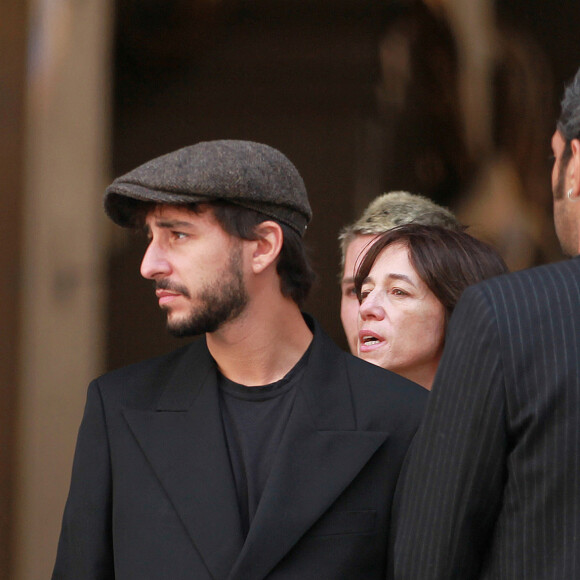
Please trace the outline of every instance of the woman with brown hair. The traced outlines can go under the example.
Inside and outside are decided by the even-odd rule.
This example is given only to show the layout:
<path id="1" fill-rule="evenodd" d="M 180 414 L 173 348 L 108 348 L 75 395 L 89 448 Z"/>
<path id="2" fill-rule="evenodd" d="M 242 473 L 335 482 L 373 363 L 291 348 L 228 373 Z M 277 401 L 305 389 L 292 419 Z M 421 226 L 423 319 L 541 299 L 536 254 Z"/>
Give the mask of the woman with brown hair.
<path id="1" fill-rule="evenodd" d="M 410 224 L 392 229 L 378 237 L 363 258 L 355 277 L 355 287 L 360 304 L 359 317 L 359 356 L 372 363 L 400 374 L 430 390 L 443 349 L 446 325 L 461 294 L 467 286 L 508 271 L 507 266 L 497 251 L 489 245 L 464 232 L 450 230 L 442 227 Z"/>

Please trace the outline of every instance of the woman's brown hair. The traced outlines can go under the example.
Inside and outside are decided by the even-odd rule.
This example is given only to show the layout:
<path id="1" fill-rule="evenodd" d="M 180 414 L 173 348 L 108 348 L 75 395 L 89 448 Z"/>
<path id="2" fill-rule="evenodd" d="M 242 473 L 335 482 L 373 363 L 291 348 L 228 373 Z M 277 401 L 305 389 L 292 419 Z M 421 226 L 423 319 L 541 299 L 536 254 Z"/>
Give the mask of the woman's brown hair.
<path id="1" fill-rule="evenodd" d="M 372 244 L 365 255 L 357 270 L 355 278 L 355 289 L 360 302 L 362 285 L 367 278 L 376 260 L 384 249 L 393 244 L 398 244 L 407 247 L 410 261 L 419 276 L 445 308 L 447 322 L 464 289 L 468 286 L 489 278 L 508 272 L 508 268 L 499 253 L 492 246 L 462 231 L 453 230 L 438 226 L 426 226 L 411 223 L 394 228 L 380 235 Z"/>

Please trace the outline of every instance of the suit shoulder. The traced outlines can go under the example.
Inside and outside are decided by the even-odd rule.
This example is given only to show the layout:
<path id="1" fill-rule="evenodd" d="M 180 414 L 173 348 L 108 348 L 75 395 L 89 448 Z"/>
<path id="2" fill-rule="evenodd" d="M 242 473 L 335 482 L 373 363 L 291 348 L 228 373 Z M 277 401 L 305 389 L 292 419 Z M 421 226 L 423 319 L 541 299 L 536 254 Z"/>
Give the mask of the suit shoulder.
<path id="1" fill-rule="evenodd" d="M 199 356 L 205 351 L 205 341 L 199 340 L 165 354 L 138 362 L 113 370 L 102 375 L 95 380 L 102 392 L 107 395 L 114 394 L 130 396 L 131 391 L 135 391 L 144 396 L 148 391 L 154 391 L 166 384 L 166 380 L 175 368 L 184 357 Z"/>
<path id="2" fill-rule="evenodd" d="M 535 303 L 539 304 L 547 301 L 551 304 L 555 300 L 561 300 L 564 295 L 571 297 L 578 297 L 580 285 L 580 258 L 575 258 L 502 275 L 479 283 L 466 289 L 460 299 L 457 309 L 464 310 L 477 309 L 477 304 L 493 305 L 493 309 L 500 317 L 518 310 L 525 310 Z"/>
<path id="3" fill-rule="evenodd" d="M 537 353 L 544 352 L 547 344 L 559 344 L 563 336 L 572 337 L 576 336 L 575 323 L 580 307 L 580 259 L 576 258 L 503 275 L 477 284 L 466 289 L 455 308 L 448 327 L 444 358 L 454 352 L 458 357 L 477 352 L 482 356 L 497 356 L 501 361 L 525 350 L 526 354 L 522 364 L 532 364 Z"/>
<path id="4" fill-rule="evenodd" d="M 551 281 L 565 284 L 570 283 L 576 285 L 580 284 L 580 257 L 569 260 L 565 260 L 501 275 L 481 282 L 469 288 L 466 292 L 472 292 L 476 289 L 485 290 L 495 290 L 501 288 L 505 289 L 514 287 L 523 288 L 530 287 L 531 284 L 542 284 Z"/>
<path id="5" fill-rule="evenodd" d="M 422 417 L 429 393 L 425 388 L 395 373 L 348 354 L 344 353 L 355 404 L 361 412 L 370 416 L 377 414 L 384 416 L 390 424 L 402 422 L 407 423 L 411 428 L 415 428 Z"/>
<path id="6" fill-rule="evenodd" d="M 353 384 L 362 385 L 367 384 L 380 385 L 388 391 L 407 391 L 423 393 L 426 390 L 413 382 L 391 371 L 386 370 L 379 366 L 370 363 L 362 359 L 348 353 L 344 353 L 348 369 L 352 379 Z"/>

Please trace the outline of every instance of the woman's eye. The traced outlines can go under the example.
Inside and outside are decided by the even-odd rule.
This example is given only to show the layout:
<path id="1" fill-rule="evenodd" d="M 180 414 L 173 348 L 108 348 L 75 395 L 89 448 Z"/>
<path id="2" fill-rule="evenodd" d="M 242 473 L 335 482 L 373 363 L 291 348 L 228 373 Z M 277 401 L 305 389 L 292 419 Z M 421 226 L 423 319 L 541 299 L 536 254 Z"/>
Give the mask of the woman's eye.
<path id="1" fill-rule="evenodd" d="M 361 290 L 360 297 L 360 302 L 361 304 L 370 293 L 370 290 Z"/>
<path id="2" fill-rule="evenodd" d="M 174 238 L 179 240 L 184 239 L 188 237 L 187 234 L 186 234 L 182 232 L 172 232 Z"/>
<path id="3" fill-rule="evenodd" d="M 400 296 L 404 296 L 408 295 L 408 293 L 398 288 L 395 288 L 391 291 L 393 295 Z"/>

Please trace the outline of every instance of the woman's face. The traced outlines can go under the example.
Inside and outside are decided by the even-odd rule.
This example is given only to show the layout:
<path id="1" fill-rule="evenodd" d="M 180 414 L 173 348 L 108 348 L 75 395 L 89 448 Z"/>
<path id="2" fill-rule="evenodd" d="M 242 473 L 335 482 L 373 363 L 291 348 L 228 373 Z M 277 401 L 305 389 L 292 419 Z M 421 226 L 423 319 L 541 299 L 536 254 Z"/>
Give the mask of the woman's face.
<path id="1" fill-rule="evenodd" d="M 362 299 L 359 312 L 359 356 L 369 362 L 393 371 L 430 389 L 443 349 L 445 326 L 445 310 L 443 306 L 419 276 L 410 262 L 407 247 L 401 244 L 391 244 L 380 253 L 361 289 Z"/>

